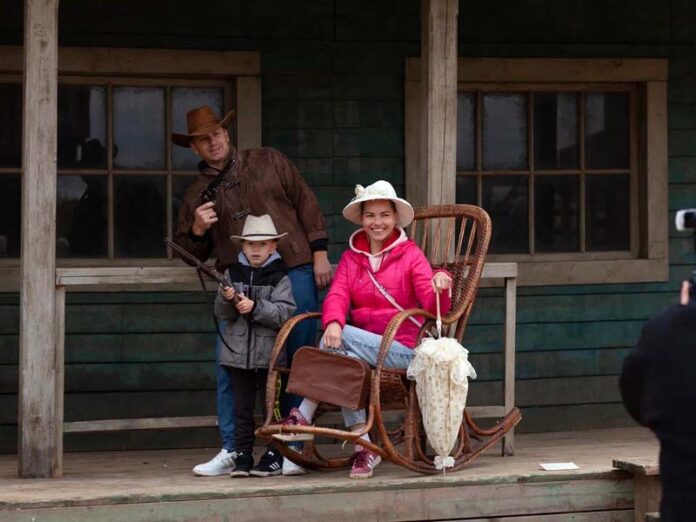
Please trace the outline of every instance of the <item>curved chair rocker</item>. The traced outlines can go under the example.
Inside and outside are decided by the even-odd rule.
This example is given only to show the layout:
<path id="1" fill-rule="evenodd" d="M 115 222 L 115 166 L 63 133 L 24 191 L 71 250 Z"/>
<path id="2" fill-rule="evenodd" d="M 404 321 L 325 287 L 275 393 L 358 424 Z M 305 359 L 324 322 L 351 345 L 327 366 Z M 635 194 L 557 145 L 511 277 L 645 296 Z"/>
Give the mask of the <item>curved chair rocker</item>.
<path id="1" fill-rule="evenodd" d="M 383 365 L 390 346 L 400 326 L 412 316 L 426 319 L 420 337 L 433 328 L 435 316 L 424 309 L 412 309 L 397 313 L 388 325 L 383 336 L 376 368 L 372 372 L 371 389 L 365 429 L 359 432 L 315 426 L 283 426 L 273 422 L 274 403 L 280 374 L 289 372 L 287 368 L 278 366 L 277 362 L 291 330 L 301 321 L 320 319 L 321 313 L 307 313 L 296 316 L 287 321 L 279 332 L 270 360 L 266 394 L 266 422 L 256 433 L 268 438 L 277 433 L 306 433 L 355 443 L 363 433 L 371 432 L 371 443 L 361 440 L 360 444 L 381 457 L 411 470 L 425 474 L 441 473 L 434 466 L 433 457 L 427 454 L 426 438 L 422 428 L 414 382 L 406 380 L 406 370 L 386 369 Z M 470 205 L 444 205 L 417 209 L 409 235 L 421 248 L 435 268 L 446 268 L 453 276 L 452 308 L 448 315 L 442 317 L 443 333 L 461 341 L 476 296 L 491 235 L 491 219 L 483 209 Z M 452 453 L 455 463 L 451 471 L 459 470 L 499 440 L 522 419 L 519 409 L 515 408 L 490 429 L 479 428 L 465 409 L 458 440 Z M 328 458 L 322 455 L 313 441 L 305 442 L 302 454 L 292 450 L 284 443 L 273 439 L 272 444 L 286 457 L 300 465 L 312 469 L 333 469 L 349 467 L 351 457 Z M 397 430 L 389 431 L 385 426 L 383 412 L 388 409 L 398 409 L 404 412 L 403 424 Z M 317 413 L 317 417 L 333 407 L 322 404 Z"/>

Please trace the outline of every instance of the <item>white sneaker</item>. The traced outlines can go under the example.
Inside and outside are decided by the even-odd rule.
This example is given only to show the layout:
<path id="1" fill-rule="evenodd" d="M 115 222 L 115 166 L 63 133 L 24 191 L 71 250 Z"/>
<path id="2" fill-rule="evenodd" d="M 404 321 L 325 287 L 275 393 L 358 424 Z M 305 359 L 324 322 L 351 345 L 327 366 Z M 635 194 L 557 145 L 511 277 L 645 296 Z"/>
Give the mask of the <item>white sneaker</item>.
<path id="1" fill-rule="evenodd" d="M 307 470 L 301 466 L 293 462 L 287 458 L 283 458 L 282 473 L 283 476 L 290 476 L 303 475 L 307 473 Z"/>
<path id="2" fill-rule="evenodd" d="M 213 476 L 226 475 L 233 471 L 235 466 L 235 460 L 237 456 L 237 452 L 233 451 L 230 452 L 223 448 L 215 457 L 209 461 L 198 465 L 193 468 L 193 474 L 199 476 Z"/>

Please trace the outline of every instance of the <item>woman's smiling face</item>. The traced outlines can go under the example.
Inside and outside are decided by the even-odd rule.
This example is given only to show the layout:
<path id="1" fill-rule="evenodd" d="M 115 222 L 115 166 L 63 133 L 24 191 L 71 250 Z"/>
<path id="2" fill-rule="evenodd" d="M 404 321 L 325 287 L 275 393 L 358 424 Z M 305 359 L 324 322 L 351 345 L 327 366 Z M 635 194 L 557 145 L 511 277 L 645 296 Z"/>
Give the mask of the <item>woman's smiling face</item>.
<path id="1" fill-rule="evenodd" d="M 396 212 L 393 202 L 389 200 L 372 200 L 363 203 L 361 217 L 363 229 L 366 231 L 367 235 L 371 242 L 381 244 L 390 236 L 396 224 L 397 220 Z"/>

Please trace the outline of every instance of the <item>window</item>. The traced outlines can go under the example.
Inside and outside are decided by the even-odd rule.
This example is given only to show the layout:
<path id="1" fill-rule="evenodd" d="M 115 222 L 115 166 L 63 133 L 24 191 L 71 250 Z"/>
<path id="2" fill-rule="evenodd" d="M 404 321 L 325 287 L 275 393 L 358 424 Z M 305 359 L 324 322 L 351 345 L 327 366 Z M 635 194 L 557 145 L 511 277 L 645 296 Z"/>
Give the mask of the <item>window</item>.
<path id="1" fill-rule="evenodd" d="M 177 62 L 169 59 L 170 67 L 175 68 L 178 76 L 159 77 L 166 64 L 166 51 L 108 50 L 83 50 L 84 61 L 69 62 L 68 69 L 79 69 L 80 76 L 60 71 L 58 92 L 57 217 L 56 255 L 63 264 L 128 264 L 129 260 L 146 260 L 147 265 L 165 262 L 168 252 L 162 239 L 175 233 L 177 213 L 185 190 L 197 172 L 197 157 L 191 150 L 173 146 L 169 139 L 170 132 L 186 132 L 186 111 L 206 103 L 222 114 L 247 101 L 234 123 L 250 122 L 249 131 L 253 135 L 260 119 L 260 104 L 254 102 L 258 100 L 258 78 L 240 78 L 238 73 L 258 72 L 258 62 L 248 60 L 250 53 L 229 53 L 181 52 Z M 22 97 L 21 76 L 0 77 L 0 110 L 6 123 L 0 131 L 0 258 L 19 258 L 20 251 Z M 99 70 L 86 75 L 84 69 L 96 52 L 103 54 Z M 260 133 L 256 136 L 246 135 L 243 146 L 260 146 Z M 221 53 L 231 60 L 221 69 L 216 59 Z M 199 71 L 209 62 L 211 67 L 208 77 Z M 134 75 L 133 63 L 143 68 Z M 149 71 L 147 64 L 159 69 Z M 238 134 L 233 128 L 232 139 Z"/>
<path id="2" fill-rule="evenodd" d="M 489 257 L 491 261 L 518 261 L 521 284 L 548 284 L 663 280 L 667 277 L 666 222 L 666 65 L 660 60 L 459 60 L 457 108 L 456 192 L 451 202 L 476 204 L 488 210 L 494 225 Z M 412 135 L 418 130 L 418 60 L 407 60 L 406 118 L 407 136 L 407 178 L 416 175 L 417 155 L 408 152 L 418 145 Z"/>

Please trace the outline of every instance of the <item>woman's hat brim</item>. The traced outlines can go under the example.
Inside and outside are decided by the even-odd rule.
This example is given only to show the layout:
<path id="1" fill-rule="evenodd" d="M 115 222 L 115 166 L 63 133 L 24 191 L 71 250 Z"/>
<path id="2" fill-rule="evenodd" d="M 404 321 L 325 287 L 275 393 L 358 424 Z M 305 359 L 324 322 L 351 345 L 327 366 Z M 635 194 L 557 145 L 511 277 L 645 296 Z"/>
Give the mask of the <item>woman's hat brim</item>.
<path id="1" fill-rule="evenodd" d="M 391 201 L 395 204 L 397 217 L 397 224 L 402 228 L 406 228 L 413 220 L 415 211 L 409 202 L 401 198 L 393 198 L 382 195 L 375 195 L 355 199 L 346 205 L 343 209 L 342 214 L 348 220 L 362 226 L 361 211 L 361 204 L 370 201 L 380 200 Z"/>

